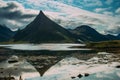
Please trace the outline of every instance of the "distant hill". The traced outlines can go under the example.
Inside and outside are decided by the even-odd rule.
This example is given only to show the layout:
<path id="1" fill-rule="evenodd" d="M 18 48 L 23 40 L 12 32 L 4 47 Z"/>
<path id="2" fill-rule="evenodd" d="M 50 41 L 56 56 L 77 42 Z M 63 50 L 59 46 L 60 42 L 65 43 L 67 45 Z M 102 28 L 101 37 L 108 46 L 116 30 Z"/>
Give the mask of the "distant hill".
<path id="1" fill-rule="evenodd" d="M 84 42 L 96 42 L 103 41 L 112 40 L 116 40 L 120 39 L 120 38 L 117 37 L 112 35 L 103 35 L 99 33 L 94 29 L 89 26 L 85 25 L 82 25 L 72 30 L 69 30 L 75 35 L 77 36 L 74 36 L 78 39 L 79 39 Z"/>
<path id="2" fill-rule="evenodd" d="M 109 34 L 104 36 L 110 40 L 120 40 L 120 37 Z"/>
<path id="3" fill-rule="evenodd" d="M 54 22 L 50 19 L 49 19 L 41 10 L 39 14 L 34 20 L 34 21 L 27 25 L 26 28 L 23 29 L 18 31 L 16 35 L 15 34 L 14 39 L 15 43 L 17 41 L 22 41 L 34 43 L 40 43 L 55 42 L 74 42 L 75 40 L 70 32 L 62 27 L 56 23 Z"/>
<path id="4" fill-rule="evenodd" d="M 120 34 L 119 34 L 116 36 L 120 38 Z"/>
<path id="5" fill-rule="evenodd" d="M 14 32 L 12 31 L 8 28 L 6 26 L 0 25 L 0 42 L 3 42 L 8 41 L 14 36 Z"/>

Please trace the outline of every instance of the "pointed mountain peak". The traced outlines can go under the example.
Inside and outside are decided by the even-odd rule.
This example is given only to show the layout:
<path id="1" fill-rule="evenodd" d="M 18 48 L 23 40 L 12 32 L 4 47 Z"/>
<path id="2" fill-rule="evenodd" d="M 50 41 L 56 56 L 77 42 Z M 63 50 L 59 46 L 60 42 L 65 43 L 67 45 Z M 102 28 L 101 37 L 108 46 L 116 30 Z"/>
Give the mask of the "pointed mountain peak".
<path id="1" fill-rule="evenodd" d="M 17 33 L 14 38 L 14 41 L 24 41 L 36 43 L 47 42 L 74 42 L 74 38 L 70 35 L 73 35 L 68 31 L 53 21 L 48 17 L 41 11 L 40 11 L 39 15 L 35 17 L 37 18 L 34 19 L 34 21 L 27 25 L 27 27 Z"/>
<path id="2" fill-rule="evenodd" d="M 40 10 L 39 15 L 42 14 L 44 14 L 42 10 Z"/>
<path id="3" fill-rule="evenodd" d="M 41 9 L 38 16 L 46 16 L 42 10 Z"/>
<path id="4" fill-rule="evenodd" d="M 48 18 L 41 9 L 38 15 L 35 19 L 34 22 L 41 22 L 41 20 L 44 21 L 48 20 Z"/>

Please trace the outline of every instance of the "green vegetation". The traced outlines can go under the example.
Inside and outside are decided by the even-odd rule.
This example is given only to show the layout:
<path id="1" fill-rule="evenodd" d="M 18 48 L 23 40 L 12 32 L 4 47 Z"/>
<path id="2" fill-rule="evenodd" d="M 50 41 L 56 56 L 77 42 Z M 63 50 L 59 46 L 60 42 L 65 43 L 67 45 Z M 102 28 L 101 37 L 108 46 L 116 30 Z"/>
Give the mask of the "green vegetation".
<path id="1" fill-rule="evenodd" d="M 29 42 L 20 41 L 16 42 L 12 41 L 7 41 L 9 42 L 0 42 L 0 44 L 22 44 L 27 43 Z"/>
<path id="2" fill-rule="evenodd" d="M 97 51 L 104 51 L 112 53 L 120 53 L 120 40 L 115 40 L 111 41 L 106 41 L 100 42 L 88 43 L 86 46 L 86 47 L 91 48 Z"/>
<path id="3" fill-rule="evenodd" d="M 88 42 L 87 47 L 89 47 L 102 48 L 105 47 L 120 47 L 120 40 L 116 40 L 112 41 L 105 41 L 99 42 L 89 43 Z"/>

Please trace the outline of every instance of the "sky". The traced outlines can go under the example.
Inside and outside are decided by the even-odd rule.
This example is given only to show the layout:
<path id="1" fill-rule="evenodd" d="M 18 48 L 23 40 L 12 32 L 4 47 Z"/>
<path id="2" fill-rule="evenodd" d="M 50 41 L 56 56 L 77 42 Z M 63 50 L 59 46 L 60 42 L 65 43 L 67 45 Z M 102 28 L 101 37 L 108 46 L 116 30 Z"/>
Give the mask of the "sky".
<path id="1" fill-rule="evenodd" d="M 95 29 L 101 33 L 106 34 L 112 34 L 117 35 L 115 34 L 120 34 L 120 1 L 118 0 L 0 0 L 0 24 L 5 25 L 14 30 L 18 28 L 23 28 L 27 25 L 32 21 L 33 21 L 36 16 L 38 15 L 40 10 L 41 10 L 50 18 L 62 26 L 66 28 L 73 28 L 77 27 L 81 25 L 88 25 Z"/>

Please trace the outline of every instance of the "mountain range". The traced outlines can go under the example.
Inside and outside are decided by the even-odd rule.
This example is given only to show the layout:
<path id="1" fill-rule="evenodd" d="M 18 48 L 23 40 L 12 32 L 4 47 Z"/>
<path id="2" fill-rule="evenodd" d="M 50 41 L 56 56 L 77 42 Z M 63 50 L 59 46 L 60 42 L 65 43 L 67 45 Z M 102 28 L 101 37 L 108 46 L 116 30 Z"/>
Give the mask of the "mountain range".
<path id="1" fill-rule="evenodd" d="M 79 26 L 74 29 L 66 29 L 56 23 L 49 18 L 41 11 L 40 11 L 39 15 L 29 24 L 23 29 L 22 30 L 18 30 L 16 33 L 12 31 L 8 28 L 4 26 L 0 25 L 0 42 L 3 41 L 10 41 L 8 40 L 13 39 L 14 42 L 18 42 L 21 41 L 31 43 L 50 43 L 48 42 L 52 43 L 57 42 L 61 43 L 70 42 L 85 42 L 83 43 L 90 42 L 95 42 L 111 40 L 120 40 L 120 34 L 117 36 L 109 35 L 111 34 L 105 35 L 101 34 L 94 29 L 87 25 L 83 25 Z"/>
<path id="2" fill-rule="evenodd" d="M 109 35 L 111 34 L 105 35 L 101 34 L 94 29 L 87 25 L 82 25 L 78 27 L 75 27 L 77 28 L 70 30 L 72 29 L 68 30 L 75 35 L 77 36 L 75 37 L 81 41 L 86 42 L 97 42 L 101 41 L 114 40 L 119 40 L 120 38 L 117 36 Z"/>

